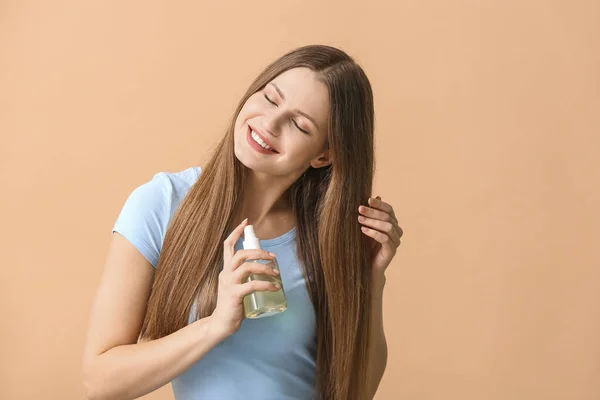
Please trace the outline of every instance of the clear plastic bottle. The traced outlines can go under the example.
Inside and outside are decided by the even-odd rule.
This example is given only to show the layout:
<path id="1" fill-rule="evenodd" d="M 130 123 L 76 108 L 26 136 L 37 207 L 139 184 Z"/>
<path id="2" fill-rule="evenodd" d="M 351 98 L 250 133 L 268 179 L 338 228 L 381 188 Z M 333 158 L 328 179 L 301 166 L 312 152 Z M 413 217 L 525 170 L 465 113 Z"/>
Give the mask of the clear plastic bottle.
<path id="1" fill-rule="evenodd" d="M 280 277 L 268 275 L 251 273 L 246 279 L 246 282 L 257 280 L 269 281 L 281 285 L 281 289 L 277 292 L 267 291 L 258 291 L 250 293 L 244 297 L 244 310 L 246 318 L 259 318 L 273 315 L 285 311 L 287 307 L 286 297 L 283 289 L 283 285 Z M 244 229 L 244 234 L 243 249 L 261 249 L 260 242 L 256 236 L 252 225 L 247 225 Z M 269 260 L 261 259 L 256 260 L 249 260 L 246 262 L 257 262 L 271 266 L 273 268 L 280 269 L 276 259 Z"/>

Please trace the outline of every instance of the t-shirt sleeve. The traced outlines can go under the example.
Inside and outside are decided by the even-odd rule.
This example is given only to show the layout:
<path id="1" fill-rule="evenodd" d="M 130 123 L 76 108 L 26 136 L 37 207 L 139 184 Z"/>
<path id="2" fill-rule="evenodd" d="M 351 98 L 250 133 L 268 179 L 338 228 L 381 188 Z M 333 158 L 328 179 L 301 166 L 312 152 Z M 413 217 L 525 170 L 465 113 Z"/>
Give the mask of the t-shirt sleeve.
<path id="1" fill-rule="evenodd" d="M 117 232 L 122 235 L 134 245 L 156 269 L 163 241 L 170 218 L 171 210 L 172 188 L 170 181 L 163 173 L 155 174 L 153 179 L 134 189 L 126 200 L 114 225 L 113 232 Z"/>

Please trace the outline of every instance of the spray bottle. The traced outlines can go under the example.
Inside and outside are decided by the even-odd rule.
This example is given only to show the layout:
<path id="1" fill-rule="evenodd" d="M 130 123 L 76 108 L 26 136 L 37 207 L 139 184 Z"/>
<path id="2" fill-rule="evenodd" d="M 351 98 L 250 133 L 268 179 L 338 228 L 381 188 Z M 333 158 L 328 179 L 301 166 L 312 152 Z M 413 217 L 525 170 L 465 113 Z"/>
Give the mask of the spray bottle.
<path id="1" fill-rule="evenodd" d="M 287 310 L 287 302 L 280 276 L 275 276 L 251 273 L 246 279 L 246 282 L 257 280 L 269 281 L 281 285 L 281 289 L 275 292 L 269 291 L 256 291 L 249 294 L 244 297 L 244 310 L 246 318 L 259 318 L 273 315 Z M 247 225 L 244 229 L 244 234 L 243 249 L 261 249 L 260 241 L 256 236 L 254 230 L 253 225 Z M 268 265 L 272 268 L 280 269 L 276 258 L 270 260 L 261 259 L 253 260 L 249 260 L 246 262 L 257 262 Z"/>

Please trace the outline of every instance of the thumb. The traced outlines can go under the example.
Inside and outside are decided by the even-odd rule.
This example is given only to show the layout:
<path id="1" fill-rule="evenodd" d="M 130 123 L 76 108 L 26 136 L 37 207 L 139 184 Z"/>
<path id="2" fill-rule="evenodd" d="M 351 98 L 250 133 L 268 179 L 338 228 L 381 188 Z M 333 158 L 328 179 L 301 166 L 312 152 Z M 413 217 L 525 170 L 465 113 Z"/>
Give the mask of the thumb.
<path id="1" fill-rule="evenodd" d="M 241 236 L 248 222 L 248 218 L 246 218 L 233 230 L 227 238 L 224 243 L 224 260 L 230 260 L 234 253 L 235 245 Z"/>

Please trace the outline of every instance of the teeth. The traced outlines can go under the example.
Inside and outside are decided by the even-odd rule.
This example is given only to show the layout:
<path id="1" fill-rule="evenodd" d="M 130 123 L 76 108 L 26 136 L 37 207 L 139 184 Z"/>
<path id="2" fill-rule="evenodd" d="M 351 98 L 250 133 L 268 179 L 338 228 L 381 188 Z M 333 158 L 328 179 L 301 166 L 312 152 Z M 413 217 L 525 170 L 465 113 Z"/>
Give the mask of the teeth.
<path id="1" fill-rule="evenodd" d="M 256 133 L 252 130 L 251 133 L 252 138 L 265 149 L 272 150 Z"/>

